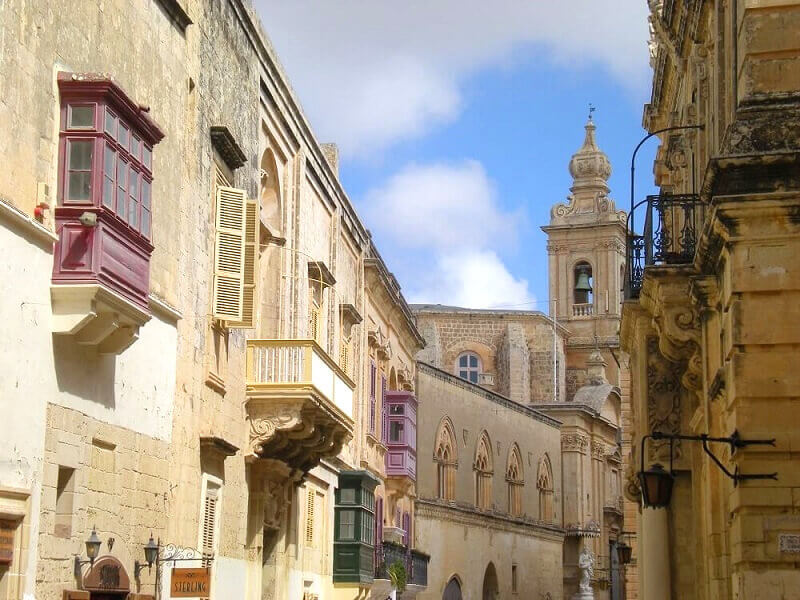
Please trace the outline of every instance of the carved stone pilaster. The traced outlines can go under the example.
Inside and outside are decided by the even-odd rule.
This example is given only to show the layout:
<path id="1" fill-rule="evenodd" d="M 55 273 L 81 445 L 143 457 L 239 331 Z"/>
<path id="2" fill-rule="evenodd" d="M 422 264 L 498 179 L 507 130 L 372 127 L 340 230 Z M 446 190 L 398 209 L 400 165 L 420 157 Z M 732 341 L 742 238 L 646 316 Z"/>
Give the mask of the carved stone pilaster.
<path id="1" fill-rule="evenodd" d="M 562 452 L 579 452 L 582 454 L 586 454 L 589 443 L 588 437 L 579 433 L 564 433 L 561 437 Z"/>

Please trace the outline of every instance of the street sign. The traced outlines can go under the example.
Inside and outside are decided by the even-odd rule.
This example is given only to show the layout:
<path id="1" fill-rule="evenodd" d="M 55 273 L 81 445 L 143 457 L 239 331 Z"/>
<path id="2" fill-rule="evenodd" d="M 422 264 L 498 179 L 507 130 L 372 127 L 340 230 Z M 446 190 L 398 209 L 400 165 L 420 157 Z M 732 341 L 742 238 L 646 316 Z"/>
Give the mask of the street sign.
<path id="1" fill-rule="evenodd" d="M 210 568 L 173 568 L 172 573 L 170 587 L 170 598 L 208 598 L 210 594 Z"/>

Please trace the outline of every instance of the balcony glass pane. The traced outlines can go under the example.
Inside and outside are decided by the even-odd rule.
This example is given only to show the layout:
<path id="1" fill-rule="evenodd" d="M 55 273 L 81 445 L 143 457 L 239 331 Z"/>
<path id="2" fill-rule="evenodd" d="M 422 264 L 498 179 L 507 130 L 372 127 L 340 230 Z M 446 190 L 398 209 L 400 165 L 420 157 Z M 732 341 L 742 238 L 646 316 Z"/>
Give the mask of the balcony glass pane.
<path id="1" fill-rule="evenodd" d="M 126 212 L 127 190 L 127 163 L 120 159 L 117 163 L 117 194 L 115 212 L 124 220 Z"/>
<path id="2" fill-rule="evenodd" d="M 104 128 L 105 132 L 109 134 L 112 138 L 116 138 L 117 132 L 117 120 L 116 115 L 107 108 L 106 109 L 105 113 Z"/>
<path id="3" fill-rule="evenodd" d="M 69 142 L 69 170 L 90 170 L 92 160 L 93 144 L 93 140 L 75 140 Z"/>
<path id="4" fill-rule="evenodd" d="M 391 405 L 390 408 L 390 414 L 393 415 L 403 415 L 404 413 L 404 405 Z"/>
<path id="5" fill-rule="evenodd" d="M 69 129 L 92 129 L 94 126 L 94 106 L 79 106 L 69 105 Z"/>
<path id="6" fill-rule="evenodd" d="M 404 428 L 403 423 L 395 421 L 390 422 L 390 437 L 389 435 L 390 442 L 401 443 L 403 442 L 403 434 Z"/>
<path id="7" fill-rule="evenodd" d="M 113 209 L 114 199 L 114 185 L 115 165 L 115 152 L 110 146 L 106 145 L 104 152 L 104 167 L 103 172 L 104 176 L 103 181 L 103 205 Z"/>
<path id="8" fill-rule="evenodd" d="M 342 541 L 353 540 L 355 539 L 355 511 L 351 510 L 341 510 L 339 514 L 339 524 L 338 539 Z"/>
<path id="9" fill-rule="evenodd" d="M 138 191 L 139 174 L 131 167 L 129 171 L 129 199 L 127 220 L 131 227 L 138 230 L 139 226 L 139 221 L 138 214 L 139 210 Z"/>

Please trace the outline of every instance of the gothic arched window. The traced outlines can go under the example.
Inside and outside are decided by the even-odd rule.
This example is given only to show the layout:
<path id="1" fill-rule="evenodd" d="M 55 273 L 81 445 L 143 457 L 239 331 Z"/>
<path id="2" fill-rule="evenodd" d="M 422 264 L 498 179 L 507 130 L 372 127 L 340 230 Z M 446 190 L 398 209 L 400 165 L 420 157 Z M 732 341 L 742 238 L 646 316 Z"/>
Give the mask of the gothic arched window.
<path id="1" fill-rule="evenodd" d="M 479 381 L 479 376 L 482 367 L 480 358 L 475 352 L 465 352 L 460 354 L 456 362 L 456 371 L 459 377 L 473 383 L 477 384 Z"/>
<path id="2" fill-rule="evenodd" d="M 490 509 L 492 505 L 492 485 L 493 469 L 491 445 L 488 435 L 485 430 L 479 438 L 476 450 L 474 466 L 476 488 L 475 503 L 478 508 L 485 509 Z"/>
<path id="3" fill-rule="evenodd" d="M 455 476 L 457 465 L 457 449 L 456 440 L 452 424 L 446 416 L 440 424 L 437 434 L 434 453 L 434 460 L 437 465 L 437 495 L 440 499 L 449 500 L 455 499 Z"/>
<path id="4" fill-rule="evenodd" d="M 519 449 L 515 442 L 509 453 L 508 462 L 506 473 L 506 480 L 508 484 L 508 512 L 513 516 L 522 516 L 522 491 L 524 486 L 523 471 L 523 465 Z"/>
<path id="5" fill-rule="evenodd" d="M 539 498 L 539 520 L 546 522 L 552 522 L 554 518 L 553 493 L 553 476 L 549 458 L 546 454 L 539 462 L 537 477 L 537 487 Z"/>

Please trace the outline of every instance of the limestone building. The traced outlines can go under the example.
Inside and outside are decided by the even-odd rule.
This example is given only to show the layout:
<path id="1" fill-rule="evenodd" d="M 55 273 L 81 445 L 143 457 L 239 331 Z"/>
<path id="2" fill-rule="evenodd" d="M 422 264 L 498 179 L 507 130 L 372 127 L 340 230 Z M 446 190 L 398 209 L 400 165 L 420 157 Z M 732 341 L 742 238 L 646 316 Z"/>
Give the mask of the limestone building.
<path id="1" fill-rule="evenodd" d="M 797 167 L 800 148 L 800 36 L 800 2 L 678 1 L 650 2 L 652 85 L 652 96 L 644 111 L 644 127 L 661 142 L 653 169 L 659 195 L 632 198 L 637 207 L 631 216 L 621 342 L 631 358 L 634 442 L 628 488 L 634 500 L 647 500 L 639 518 L 639 568 L 644 599 L 782 598 L 796 596 L 800 587 L 797 554 L 800 543 L 800 518 L 797 514 L 798 343 L 798 273 L 800 186 Z M 637 474 L 643 468 L 648 482 L 646 499 Z M 774 445 L 749 445 L 744 440 L 774 440 Z M 729 440 L 703 443 L 702 435 Z M 642 440 L 656 433 L 662 438 Z"/>
<path id="2" fill-rule="evenodd" d="M 242 0 L 155 0 L 98 4 L 79 1 L 68 12 L 55 4 L 20 0 L 0 5 L 0 154 L 6 167 L 0 177 L 0 245 L 6 250 L 0 292 L 0 404 L 4 413 L 0 459 L 0 599 L 31 600 L 166 597 L 181 575 L 173 567 L 210 568 L 209 598 L 365 598 L 388 588 L 387 563 L 400 562 L 407 573 L 409 598 L 425 586 L 427 555 L 413 548 L 416 444 L 415 355 L 423 346 L 405 301 L 338 180 L 335 148 L 318 144 L 250 4 Z M 158 543 L 158 559 L 147 567 L 145 545 Z"/>

